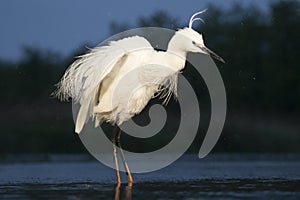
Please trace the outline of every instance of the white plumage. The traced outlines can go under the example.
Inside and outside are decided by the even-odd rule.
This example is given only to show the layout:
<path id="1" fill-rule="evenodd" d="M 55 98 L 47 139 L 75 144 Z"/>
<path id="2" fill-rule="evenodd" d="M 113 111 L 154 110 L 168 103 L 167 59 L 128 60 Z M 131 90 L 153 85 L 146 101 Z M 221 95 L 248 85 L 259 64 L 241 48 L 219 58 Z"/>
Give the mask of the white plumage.
<path id="1" fill-rule="evenodd" d="M 196 52 L 210 54 L 222 61 L 222 59 L 204 46 L 202 35 L 190 28 L 185 28 L 177 31 L 170 41 L 166 52 L 156 51 L 145 38 L 138 36 L 129 37 L 116 41 L 112 41 L 106 46 L 101 46 L 90 50 L 90 52 L 79 57 L 67 70 L 58 86 L 57 95 L 64 100 L 71 98 L 81 106 L 76 120 L 76 126 L 75 130 L 78 134 L 90 117 L 94 117 L 96 127 L 103 121 L 110 122 L 119 125 L 133 116 L 140 113 L 154 95 L 160 93 L 165 99 L 166 104 L 169 99 L 172 91 L 176 94 L 177 82 L 177 75 L 184 67 L 187 52 Z"/>
<path id="2" fill-rule="evenodd" d="M 95 122 L 95 126 L 98 126 L 102 121 L 106 121 L 116 125 L 120 125 L 125 121 L 142 111 L 152 97 L 159 95 L 164 99 L 164 105 L 168 102 L 172 93 L 177 94 L 177 77 L 179 72 L 184 68 L 187 54 L 189 52 L 209 54 L 213 57 L 223 62 L 225 61 L 209 49 L 205 47 L 202 35 L 192 29 L 193 22 L 203 19 L 194 17 L 206 11 L 201 11 L 196 13 L 191 17 L 188 28 L 184 28 L 177 31 L 169 42 L 168 47 L 166 52 L 156 51 L 145 38 L 138 36 L 129 37 L 116 41 L 111 41 L 105 46 L 100 46 L 90 50 L 87 54 L 80 56 L 67 70 L 61 80 L 55 93 L 60 99 L 65 100 L 72 98 L 75 103 L 80 104 L 79 110 L 76 121 L 76 126 L 75 131 L 80 134 L 86 122 L 92 117 Z M 121 183 L 118 167 L 116 145 L 120 146 L 120 136 L 121 130 L 116 126 L 112 140 L 114 149 L 114 157 L 118 184 Z M 128 176 L 128 183 L 132 185 L 133 180 L 128 166 L 121 148 L 120 149 L 123 163 Z"/>

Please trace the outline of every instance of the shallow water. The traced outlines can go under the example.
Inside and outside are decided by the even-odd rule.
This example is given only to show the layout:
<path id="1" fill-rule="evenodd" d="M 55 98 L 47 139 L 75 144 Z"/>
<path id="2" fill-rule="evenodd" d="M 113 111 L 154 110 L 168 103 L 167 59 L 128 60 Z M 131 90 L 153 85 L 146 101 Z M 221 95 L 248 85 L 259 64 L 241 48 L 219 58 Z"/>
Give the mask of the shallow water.
<path id="1" fill-rule="evenodd" d="M 300 155 L 276 155 L 266 154 L 236 155 L 225 154 L 221 155 L 209 155 L 206 159 L 199 160 L 197 155 L 187 155 L 180 159 L 170 166 L 155 172 L 143 174 L 133 174 L 135 182 L 132 188 L 127 187 L 125 182 L 120 188 L 116 190 L 114 170 L 110 169 L 98 162 L 85 156 L 59 156 L 55 155 L 36 157 L 27 156 L 19 157 L 10 157 L 2 159 L 0 166 L 0 199 L 120 199 L 231 199 L 300 199 Z M 126 181 L 126 175 L 122 172 L 122 180 Z M 19 159 L 23 163 L 18 163 Z"/>

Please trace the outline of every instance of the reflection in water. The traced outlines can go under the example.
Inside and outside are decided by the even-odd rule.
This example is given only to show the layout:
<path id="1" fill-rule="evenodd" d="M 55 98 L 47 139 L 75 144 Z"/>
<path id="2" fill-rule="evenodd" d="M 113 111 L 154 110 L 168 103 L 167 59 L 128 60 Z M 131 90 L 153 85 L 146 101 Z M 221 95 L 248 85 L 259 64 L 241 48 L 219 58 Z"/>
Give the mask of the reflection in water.
<path id="1" fill-rule="evenodd" d="M 155 182 L 137 182 L 134 186 L 134 196 L 132 187 L 127 185 L 117 185 L 93 182 L 50 184 L 31 183 L 25 184 L 10 184 L 0 185 L 0 199 L 30 200 L 33 199 L 54 199 L 58 200 L 62 199 L 75 200 L 86 200 L 113 199 L 117 200 L 146 199 L 214 199 L 224 199 L 231 200 L 244 198 L 259 199 L 300 199 L 300 181 L 297 179 L 293 180 L 279 179 L 211 179 L 207 180 L 184 181 Z"/>
<path id="2" fill-rule="evenodd" d="M 213 200 L 224 199 L 228 200 L 243 199 L 300 199 L 300 154 L 290 155 L 259 155 L 255 154 L 247 155 L 239 155 L 226 154 L 210 156 L 206 159 L 199 161 L 197 156 L 191 155 L 187 155 L 169 167 L 153 173 L 141 174 L 135 177 L 135 183 L 133 187 L 125 184 L 115 186 L 114 170 L 110 170 L 96 162 L 81 162 L 69 163 L 65 162 L 17 163 L 12 164 L 8 163 L 0 163 L 0 199 L 29 200 L 43 199 L 68 200 L 130 199 L 208 199 Z"/>
<path id="3" fill-rule="evenodd" d="M 132 198 L 132 183 L 128 183 L 128 185 L 123 188 L 122 189 L 122 185 L 120 183 L 116 185 L 115 190 L 115 198 L 113 199 L 118 200 L 122 199 L 127 200 L 131 200 Z"/>

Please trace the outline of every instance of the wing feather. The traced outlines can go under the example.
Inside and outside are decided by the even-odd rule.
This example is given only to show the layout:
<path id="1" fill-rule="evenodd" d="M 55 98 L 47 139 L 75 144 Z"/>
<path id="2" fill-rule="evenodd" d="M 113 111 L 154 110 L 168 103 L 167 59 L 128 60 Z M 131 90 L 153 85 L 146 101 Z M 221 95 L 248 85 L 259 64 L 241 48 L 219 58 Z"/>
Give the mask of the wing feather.
<path id="1" fill-rule="evenodd" d="M 75 103 L 79 103 L 81 106 L 76 121 L 76 132 L 80 132 L 89 117 L 93 115 L 92 110 L 92 106 L 95 102 L 95 97 L 101 82 L 112 70 L 118 61 L 125 55 L 131 52 L 141 49 L 153 49 L 150 43 L 144 38 L 139 36 L 134 36 L 115 41 L 111 41 L 105 46 L 99 46 L 92 49 L 86 54 L 78 57 L 78 58 L 66 71 L 61 80 L 57 85 L 57 89 L 54 94 L 62 100 L 67 100 L 72 98 Z"/>

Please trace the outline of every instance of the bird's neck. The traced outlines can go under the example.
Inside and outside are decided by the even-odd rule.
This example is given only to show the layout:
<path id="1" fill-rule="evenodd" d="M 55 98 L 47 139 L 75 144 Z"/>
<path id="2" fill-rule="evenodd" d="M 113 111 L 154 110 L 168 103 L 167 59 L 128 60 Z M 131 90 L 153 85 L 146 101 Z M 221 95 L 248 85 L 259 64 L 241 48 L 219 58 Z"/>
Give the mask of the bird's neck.
<path id="1" fill-rule="evenodd" d="M 167 52 L 175 54 L 182 57 L 182 58 L 186 58 L 187 53 L 183 48 L 182 41 L 183 43 L 183 37 L 179 34 L 175 34 L 171 39 L 168 45 L 168 47 Z"/>
<path id="2" fill-rule="evenodd" d="M 176 33 L 171 39 L 168 45 L 167 53 L 169 57 L 169 60 L 170 64 L 177 68 L 178 71 L 182 70 L 184 67 L 186 59 L 187 53 L 182 47 L 180 40 L 180 39 Z"/>

